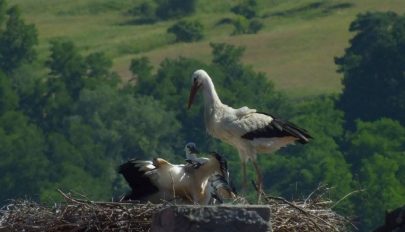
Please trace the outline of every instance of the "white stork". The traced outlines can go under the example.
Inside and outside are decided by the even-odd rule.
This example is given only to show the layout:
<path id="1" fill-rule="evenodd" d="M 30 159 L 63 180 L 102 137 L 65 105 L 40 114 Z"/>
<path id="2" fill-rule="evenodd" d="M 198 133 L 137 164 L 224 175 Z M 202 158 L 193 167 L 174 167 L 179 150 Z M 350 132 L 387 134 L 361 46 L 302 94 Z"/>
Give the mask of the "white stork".
<path id="1" fill-rule="evenodd" d="M 197 168 L 185 165 L 178 165 L 172 164 L 165 160 L 160 158 L 156 158 L 152 161 L 130 160 L 119 167 L 119 171 L 124 177 L 130 186 L 132 191 L 121 200 L 130 200 L 149 201 L 153 203 L 159 203 L 163 200 L 172 200 L 179 197 L 184 203 L 207 204 L 211 196 L 207 189 L 208 180 L 213 174 L 217 173 L 224 176 L 227 172 L 226 162 L 218 153 L 212 153 L 205 163 Z"/>
<path id="2" fill-rule="evenodd" d="M 229 172 L 227 168 L 227 164 L 225 161 L 225 164 L 227 171 L 224 176 L 219 174 L 215 174 L 210 177 L 208 181 L 208 191 L 212 197 L 209 202 L 214 203 L 216 202 L 216 200 L 220 203 L 224 203 L 224 200 L 228 200 L 235 199 L 236 197 L 234 188 L 231 185 Z M 186 162 L 193 167 L 197 168 L 207 162 L 207 159 L 203 157 L 198 157 L 200 153 L 197 148 L 195 143 L 190 142 L 185 145 Z"/>
<path id="3" fill-rule="evenodd" d="M 270 153 L 296 141 L 303 144 L 307 143 L 311 137 L 306 130 L 300 128 L 292 123 L 265 113 L 260 113 L 245 106 L 239 109 L 235 109 L 222 103 L 216 91 L 212 80 L 205 70 L 197 70 L 192 75 L 192 86 L 190 92 L 188 103 L 188 108 L 190 108 L 199 89 L 202 89 L 204 100 L 204 119 L 207 132 L 212 136 L 221 140 L 235 147 L 238 151 L 242 163 L 243 181 L 244 188 L 246 188 L 246 165 L 247 161 L 251 160 L 255 168 L 256 172 L 258 188 L 262 190 L 262 174 L 256 162 L 256 157 L 257 153 Z"/>

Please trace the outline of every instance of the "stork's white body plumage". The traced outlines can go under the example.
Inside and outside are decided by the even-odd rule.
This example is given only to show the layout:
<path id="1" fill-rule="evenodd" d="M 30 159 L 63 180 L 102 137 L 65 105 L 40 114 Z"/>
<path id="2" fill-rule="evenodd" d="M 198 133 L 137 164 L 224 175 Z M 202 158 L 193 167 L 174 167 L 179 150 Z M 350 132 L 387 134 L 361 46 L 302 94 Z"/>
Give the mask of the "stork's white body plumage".
<path id="1" fill-rule="evenodd" d="M 121 166 L 119 171 L 125 178 L 133 191 L 125 197 L 124 200 L 134 200 L 149 201 L 153 203 L 159 203 L 163 200 L 172 200 L 176 198 L 180 199 L 182 203 L 207 204 L 210 198 L 209 192 L 207 189 L 208 180 L 213 174 L 217 173 L 224 175 L 227 171 L 221 162 L 224 162 L 221 157 L 216 154 L 211 157 L 202 165 L 198 169 L 185 165 L 180 165 L 172 164 L 164 159 L 158 158 L 151 161 L 147 161 L 131 160 Z"/>
<path id="2" fill-rule="evenodd" d="M 264 113 L 258 113 L 255 109 L 251 109 L 245 106 L 239 109 L 235 109 L 225 104 L 223 104 L 218 96 L 211 78 L 204 70 L 198 70 L 193 73 L 192 79 L 193 83 L 190 93 L 189 102 L 190 107 L 197 91 L 201 89 L 203 93 L 204 101 L 204 119 L 207 132 L 214 137 L 219 139 L 235 147 L 238 151 L 243 167 L 244 182 L 246 183 L 245 165 L 248 160 L 252 160 L 257 172 L 258 180 L 261 188 L 261 174 L 255 161 L 257 153 L 270 153 L 296 141 L 303 143 L 308 142 L 311 137 L 304 129 L 299 128 L 291 123 Z"/>

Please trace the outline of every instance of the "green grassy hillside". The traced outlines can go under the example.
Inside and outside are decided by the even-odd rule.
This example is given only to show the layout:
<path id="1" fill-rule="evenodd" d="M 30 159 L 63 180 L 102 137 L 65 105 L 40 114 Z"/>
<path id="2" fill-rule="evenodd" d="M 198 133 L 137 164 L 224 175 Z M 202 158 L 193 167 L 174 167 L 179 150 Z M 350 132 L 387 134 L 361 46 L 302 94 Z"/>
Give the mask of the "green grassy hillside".
<path id="1" fill-rule="evenodd" d="M 260 0 L 260 15 L 266 27 L 256 35 L 229 36 L 233 29 L 228 25 L 217 26 L 218 21 L 226 17 L 234 17 L 228 9 L 238 1 L 221 1 L 199 0 L 197 13 L 189 18 L 199 19 L 205 26 L 206 36 L 203 41 L 189 44 L 173 43 L 173 38 L 165 30 L 176 21 L 168 21 L 147 25 L 135 25 L 132 17 L 126 12 L 142 0 L 115 1 L 111 0 L 14 0 L 9 3 L 19 5 L 26 20 L 37 25 L 40 41 L 39 49 L 41 58 L 45 59 L 50 40 L 60 37 L 71 38 L 83 52 L 104 51 L 114 60 L 114 67 L 124 79 L 130 76 L 128 69 L 130 60 L 135 57 L 148 56 L 156 66 L 167 57 L 175 58 L 179 56 L 192 57 L 209 61 L 211 52 L 208 42 L 225 42 L 247 47 L 244 58 L 245 63 L 250 64 L 257 70 L 265 72 L 278 88 L 285 90 L 291 97 L 297 97 L 327 93 L 338 93 L 341 88 L 340 81 L 341 75 L 335 72 L 336 68 L 332 57 L 342 55 L 351 35 L 348 31 L 349 24 L 358 13 L 369 11 L 384 11 L 391 10 L 400 13 L 405 13 L 405 0 L 359 0 L 355 1 L 345 0 Z"/>

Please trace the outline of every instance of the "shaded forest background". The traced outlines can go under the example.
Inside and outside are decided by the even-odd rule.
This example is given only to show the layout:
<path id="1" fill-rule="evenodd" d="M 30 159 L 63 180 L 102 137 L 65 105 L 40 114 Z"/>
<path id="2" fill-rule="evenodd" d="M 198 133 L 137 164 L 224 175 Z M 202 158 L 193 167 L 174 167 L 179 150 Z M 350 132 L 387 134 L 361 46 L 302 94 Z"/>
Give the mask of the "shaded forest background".
<path id="1" fill-rule="evenodd" d="M 210 72 L 223 103 L 236 107 L 251 106 L 261 111 L 277 114 L 307 128 L 315 138 L 309 145 L 290 146 L 272 155 L 259 156 L 264 171 L 266 191 L 291 199 L 307 195 L 321 183 L 333 187 L 330 198 L 337 200 L 354 190 L 365 190 L 341 202 L 335 209 L 346 215 L 351 215 L 361 231 L 369 231 L 384 220 L 384 212 L 405 205 L 405 16 L 392 12 L 363 12 L 347 26 L 353 36 L 342 56 L 330 57 L 342 77 L 343 90 L 338 94 L 320 94 L 296 98 L 291 98 L 271 82 L 265 73 L 257 71 L 242 60 L 247 48 L 222 42 L 210 42 L 210 60 L 180 57 L 164 59 L 155 67 L 147 56 L 138 56 L 131 59 L 129 70 L 133 78 L 124 80 L 114 69 L 111 57 L 103 52 L 85 52 L 79 49 L 75 41 L 65 38 L 53 38 L 46 49 L 38 51 L 39 35 L 35 25 L 26 21 L 18 7 L 0 0 L 0 187 L 0 200 L 2 205 L 12 198 L 27 198 L 47 203 L 61 200 L 56 188 L 82 193 L 94 200 L 107 200 L 120 195 L 128 189 L 116 170 L 118 165 L 130 158 L 150 159 L 159 156 L 175 162 L 182 162 L 184 157 L 183 147 L 187 142 L 194 141 L 202 151 L 218 151 L 226 156 L 230 163 L 230 170 L 237 187 L 240 187 L 239 159 L 233 148 L 208 136 L 204 130 L 201 98 L 191 110 L 185 110 L 193 70 L 202 68 Z M 190 18 L 198 9 L 197 1 L 189 1 L 158 0 L 136 4 L 130 11 L 136 23 L 149 24 L 169 20 L 176 22 L 166 31 L 175 36 L 174 43 L 200 41 L 206 36 L 201 22 Z M 232 36 L 259 33 L 265 25 L 259 16 L 258 1 L 248 0 L 237 3 L 228 10 L 237 17 L 225 18 L 221 22 L 233 25 Z M 295 12 L 287 10 L 279 13 L 290 14 Z"/>

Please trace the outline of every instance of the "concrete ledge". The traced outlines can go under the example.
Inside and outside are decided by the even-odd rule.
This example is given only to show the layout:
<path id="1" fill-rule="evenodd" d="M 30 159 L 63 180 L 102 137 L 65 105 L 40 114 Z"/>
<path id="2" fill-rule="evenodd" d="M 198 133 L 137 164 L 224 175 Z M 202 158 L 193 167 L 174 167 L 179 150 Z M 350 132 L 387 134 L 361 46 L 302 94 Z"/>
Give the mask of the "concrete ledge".
<path id="1" fill-rule="evenodd" d="M 235 205 L 205 206 L 181 205 L 183 206 L 172 206 L 162 210 L 154 215 L 151 230 L 153 232 L 201 232 L 205 231 L 212 232 L 242 232 L 246 231 L 251 232 L 271 232 L 270 215 L 270 207 L 259 205 L 245 205 L 241 206 Z"/>

